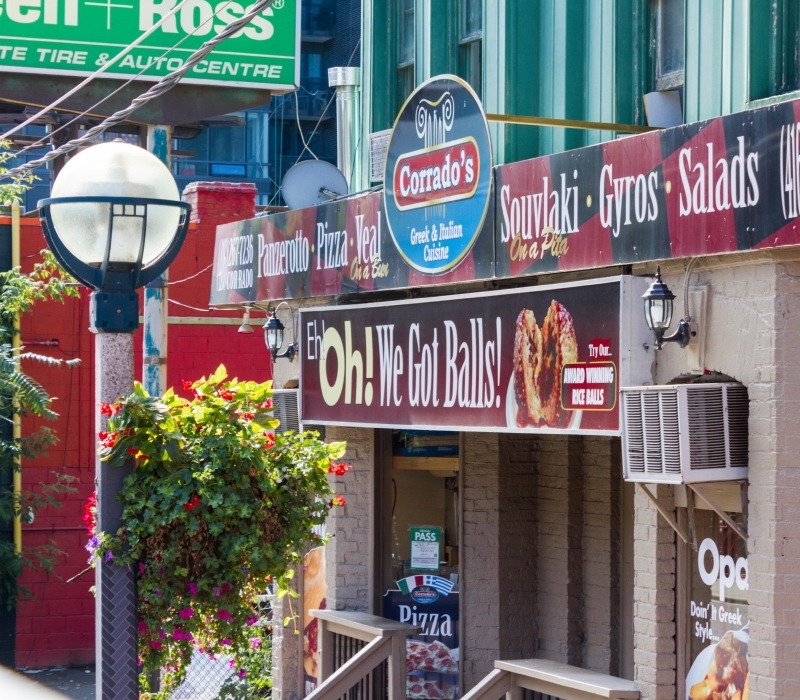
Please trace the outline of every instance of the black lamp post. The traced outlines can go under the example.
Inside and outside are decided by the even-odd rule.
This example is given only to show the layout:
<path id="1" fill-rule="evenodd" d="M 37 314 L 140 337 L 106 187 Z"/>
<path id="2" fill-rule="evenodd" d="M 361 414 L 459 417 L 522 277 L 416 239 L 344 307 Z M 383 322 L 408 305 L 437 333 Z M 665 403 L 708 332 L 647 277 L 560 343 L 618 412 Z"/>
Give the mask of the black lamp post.
<path id="1" fill-rule="evenodd" d="M 264 326 L 265 343 L 271 354 L 273 363 L 278 359 L 282 358 L 286 358 L 291 362 L 296 355 L 297 351 L 296 343 L 290 343 L 284 352 L 280 352 L 284 342 L 285 327 L 277 316 L 277 308 L 285 304 L 291 311 L 291 307 L 285 302 L 281 302 L 271 314 Z"/>
<path id="2" fill-rule="evenodd" d="M 119 140 L 94 146 L 70 158 L 53 183 L 52 196 L 39 202 L 42 224 L 49 247 L 62 266 L 79 281 L 92 289 L 90 329 L 96 334 L 95 416 L 98 430 L 105 428 L 106 419 L 99 413 L 100 403 L 109 403 L 133 391 L 133 333 L 139 326 L 138 289 L 159 276 L 176 256 L 187 233 L 190 204 L 181 202 L 177 187 L 168 169 L 151 153 Z M 96 657 L 98 700 L 138 700 L 137 602 L 134 573 L 127 567 L 118 566 L 112 561 L 99 561 L 96 568 Z M 111 467 L 98 460 L 96 464 L 97 532 L 116 532 L 121 525 L 122 505 L 115 499 L 125 477 L 134 469 L 131 461 L 124 467 Z"/>
<path id="3" fill-rule="evenodd" d="M 648 327 L 653 331 L 655 339 L 655 349 L 661 349 L 664 342 L 676 342 L 683 348 L 690 344 L 690 332 L 689 319 L 681 319 L 677 330 L 671 335 L 665 337 L 664 334 L 671 324 L 675 295 L 661 279 L 660 266 L 658 266 L 655 279 L 643 296 L 645 301 L 644 308 L 645 316 Z"/>

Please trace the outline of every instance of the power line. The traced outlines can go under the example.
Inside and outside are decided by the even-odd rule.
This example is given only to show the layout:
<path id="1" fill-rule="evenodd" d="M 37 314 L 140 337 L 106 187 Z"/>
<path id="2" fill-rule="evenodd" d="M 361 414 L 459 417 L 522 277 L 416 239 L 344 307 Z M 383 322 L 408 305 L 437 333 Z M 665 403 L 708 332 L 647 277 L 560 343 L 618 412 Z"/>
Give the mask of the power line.
<path id="1" fill-rule="evenodd" d="M 0 179 L 17 177 L 77 148 L 92 141 L 94 137 L 128 119 L 132 113 L 153 99 L 164 94 L 178 84 L 185 74 L 204 59 L 216 46 L 246 26 L 251 20 L 273 4 L 277 0 L 258 0 L 245 15 L 229 24 L 217 35 L 205 43 L 187 59 L 183 66 L 161 79 L 143 94 L 134 99 L 128 107 L 117 112 L 99 124 L 88 130 L 84 136 L 70 141 L 40 158 L 17 167 L 0 174 Z"/>
<path id="2" fill-rule="evenodd" d="M 148 70 L 149 64 L 110 93 L 93 105 L 49 133 L 38 141 L 16 151 L 13 157 L 17 158 L 25 153 L 45 146 L 49 143 L 53 136 L 93 111 L 109 99 L 122 90 L 142 75 Z M 155 61 L 163 59 L 196 33 L 209 22 L 213 21 L 221 11 L 235 0 L 228 0 L 216 7 L 213 14 L 202 22 L 189 33 L 185 35 L 172 46 L 164 51 Z M 43 110 L 39 114 L 45 113 L 61 102 L 61 98 Z M 10 135 L 15 131 L 11 131 L 0 134 L 0 140 Z M 183 3 L 192 0 L 184 0 L 174 9 L 178 9 Z M 88 80 L 80 85 L 85 85 Z M 20 127 L 26 125 L 21 123 Z M 119 56 L 124 55 L 120 52 Z"/>
<path id="3" fill-rule="evenodd" d="M 7 132 L 2 135 L 7 137 L 16 133 L 39 118 L 76 93 L 117 62 L 159 28 L 165 22 L 180 10 L 184 5 L 193 0 L 183 0 L 166 14 L 153 26 L 120 52 L 81 82 L 56 100 L 50 105 L 44 108 Z"/>

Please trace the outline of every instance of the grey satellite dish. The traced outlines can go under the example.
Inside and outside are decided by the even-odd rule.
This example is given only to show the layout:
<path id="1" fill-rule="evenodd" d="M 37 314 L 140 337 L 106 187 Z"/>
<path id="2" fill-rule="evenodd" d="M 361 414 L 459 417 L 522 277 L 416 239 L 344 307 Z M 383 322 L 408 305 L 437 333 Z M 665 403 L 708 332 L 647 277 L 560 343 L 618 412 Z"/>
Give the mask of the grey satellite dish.
<path id="1" fill-rule="evenodd" d="M 282 186 L 282 194 L 285 202 L 290 209 L 296 209 L 318 205 L 348 194 L 348 183 L 342 172 L 332 164 L 321 160 L 307 160 L 296 164 L 288 170 L 284 176 Z"/>

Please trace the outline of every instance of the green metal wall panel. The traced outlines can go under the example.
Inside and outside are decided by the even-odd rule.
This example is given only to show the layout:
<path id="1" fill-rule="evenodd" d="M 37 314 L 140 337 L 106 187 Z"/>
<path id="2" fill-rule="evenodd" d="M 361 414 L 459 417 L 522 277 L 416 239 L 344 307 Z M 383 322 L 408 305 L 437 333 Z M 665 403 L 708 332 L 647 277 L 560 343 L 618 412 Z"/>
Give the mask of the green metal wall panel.
<path id="1" fill-rule="evenodd" d="M 483 100 L 486 112 L 637 124 L 645 123 L 642 95 L 654 89 L 653 11 L 657 0 L 483 0 Z M 684 113 L 687 123 L 747 109 L 748 101 L 797 89 L 800 78 L 800 3 L 796 0 L 686 0 Z M 399 0 L 390 3 L 368 0 L 369 55 L 361 63 L 368 67 L 372 118 L 364 120 L 369 132 L 390 127 L 400 106 L 397 87 Z M 415 83 L 438 73 L 457 72 L 460 0 L 415 0 L 416 37 Z M 571 130 L 492 124 L 491 131 L 496 162 L 503 163 L 574 148 L 613 138 L 614 132 Z"/>
<path id="2" fill-rule="evenodd" d="M 686 0 L 686 30 L 684 100 L 684 114 L 686 122 L 698 121 L 746 109 L 747 100 L 748 22 L 749 0 Z"/>

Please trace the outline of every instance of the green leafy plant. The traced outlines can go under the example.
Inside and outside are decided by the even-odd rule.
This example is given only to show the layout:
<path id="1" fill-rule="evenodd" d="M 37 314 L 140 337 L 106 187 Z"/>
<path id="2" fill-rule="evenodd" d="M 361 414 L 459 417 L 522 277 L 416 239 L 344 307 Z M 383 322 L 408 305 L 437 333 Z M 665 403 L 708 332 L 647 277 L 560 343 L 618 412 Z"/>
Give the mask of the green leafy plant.
<path id="1" fill-rule="evenodd" d="M 30 171 L 26 172 L 13 178 L 9 181 L 0 181 L 0 205 L 9 205 L 14 201 L 21 202 L 22 196 L 38 178 Z M 11 147 L 11 142 L 6 139 L 0 139 L 0 174 L 7 172 L 8 168 L 4 167 L 7 162 L 13 158 L 15 154 L 9 150 Z"/>
<path id="2" fill-rule="evenodd" d="M 58 416 L 52 409 L 52 401 L 45 388 L 21 369 L 21 362 L 34 362 L 53 366 L 78 364 L 78 360 L 68 362 L 12 347 L 15 316 L 30 312 L 35 302 L 49 300 L 59 301 L 78 295 L 77 289 L 69 285 L 69 279 L 46 249 L 42 254 L 43 261 L 36 264 L 31 274 L 24 274 L 17 268 L 0 273 L 0 484 L 0 523 L 8 527 L 17 515 L 28 520 L 44 506 L 60 507 L 62 496 L 76 491 L 69 485 L 75 480 L 71 476 L 55 474 L 53 483 L 39 485 L 39 489 L 13 493 L 11 475 L 19 469 L 17 459 L 34 460 L 58 441 L 53 431 L 45 426 L 22 438 L 13 438 L 14 413 L 21 418 L 36 417 L 52 420 Z M 0 541 L 0 598 L 10 610 L 15 606 L 20 594 L 28 596 L 28 591 L 17 582 L 25 566 L 38 567 L 52 573 L 57 558 L 63 554 L 54 541 L 34 547 L 26 546 L 22 552 L 17 552 L 13 541 Z M 0 186 L 0 199 L 4 196 Z"/>
<path id="3" fill-rule="evenodd" d="M 334 462 L 344 454 L 345 443 L 324 444 L 315 432 L 274 434 L 271 384 L 229 380 L 223 365 L 211 376 L 183 386 L 194 395 L 189 401 L 170 390 L 161 398 L 150 397 L 138 383 L 133 394 L 101 409 L 109 418 L 107 431 L 100 434 L 100 458 L 117 467 L 134 458 L 137 467 L 126 479 L 118 497 L 123 505 L 123 526 L 117 533 L 97 532 L 87 546 L 95 558 L 133 567 L 137 575 L 141 683 L 147 689 L 151 671 L 161 671 L 161 692 L 143 691 L 143 698 L 165 698 L 181 683 L 193 651 L 230 657 L 236 678 L 245 678 L 266 638 L 255 607 L 256 598 L 274 583 L 280 597 L 290 592 L 290 583 L 303 551 L 322 542 L 312 529 L 324 522 L 329 508 L 344 503 L 342 496 L 331 496 L 327 473 L 343 474 L 349 467 Z"/>

